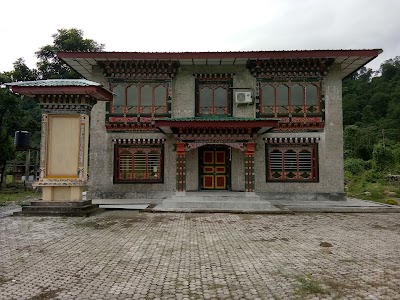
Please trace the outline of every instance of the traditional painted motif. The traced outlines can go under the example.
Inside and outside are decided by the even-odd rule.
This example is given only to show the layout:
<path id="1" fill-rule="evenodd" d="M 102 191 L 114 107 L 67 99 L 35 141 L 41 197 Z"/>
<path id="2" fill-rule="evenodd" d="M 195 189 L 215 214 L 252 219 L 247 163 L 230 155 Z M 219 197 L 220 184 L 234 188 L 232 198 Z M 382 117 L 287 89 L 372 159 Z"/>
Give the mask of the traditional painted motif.
<path id="1" fill-rule="evenodd" d="M 40 158 L 40 176 L 39 176 L 41 179 L 46 177 L 47 172 L 46 167 L 47 140 L 48 124 L 48 114 L 43 113 L 42 115 L 41 130 L 41 137 Z"/>

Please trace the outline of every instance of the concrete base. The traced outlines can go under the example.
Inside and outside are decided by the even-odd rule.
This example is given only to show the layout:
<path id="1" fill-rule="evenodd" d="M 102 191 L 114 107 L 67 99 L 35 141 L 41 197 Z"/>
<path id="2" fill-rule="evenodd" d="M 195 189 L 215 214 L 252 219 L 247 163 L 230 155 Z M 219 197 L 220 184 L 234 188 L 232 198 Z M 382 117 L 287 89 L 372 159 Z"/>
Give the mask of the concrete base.
<path id="1" fill-rule="evenodd" d="M 346 201 L 347 199 L 346 193 L 311 193 L 303 192 L 305 193 L 282 192 L 256 192 L 262 199 L 268 200 L 274 200 L 291 201 L 295 202 L 304 201 L 318 202 L 325 201 Z"/>
<path id="2" fill-rule="evenodd" d="M 82 194 L 84 187 L 80 186 L 44 186 L 42 189 L 42 197 L 43 201 L 48 202 L 63 202 L 78 201 L 82 201 Z"/>
<path id="3" fill-rule="evenodd" d="M 62 216 L 81 217 L 85 217 L 93 215 L 105 211 L 97 205 L 93 204 L 89 199 L 85 201 L 56 202 L 54 201 L 34 201 L 30 202 L 30 205 L 24 206 L 22 207 L 22 211 L 16 212 L 12 215 L 35 216 Z"/>
<path id="4" fill-rule="evenodd" d="M 270 202 L 261 199 L 258 195 L 241 192 L 219 191 L 212 192 L 204 191 L 199 192 L 186 192 L 186 196 L 174 195 L 164 200 L 163 202 L 152 209 L 154 211 L 185 211 L 190 212 L 203 211 L 222 211 L 226 212 L 233 211 L 237 212 L 239 211 L 248 212 L 271 211 L 278 211 L 280 210 L 272 206 Z"/>

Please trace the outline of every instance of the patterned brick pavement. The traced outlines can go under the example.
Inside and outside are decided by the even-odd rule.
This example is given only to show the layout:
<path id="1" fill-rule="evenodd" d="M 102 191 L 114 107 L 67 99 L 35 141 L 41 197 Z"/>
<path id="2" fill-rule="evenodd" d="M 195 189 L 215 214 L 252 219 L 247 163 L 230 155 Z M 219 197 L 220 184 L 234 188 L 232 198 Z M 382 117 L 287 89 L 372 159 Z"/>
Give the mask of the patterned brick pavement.
<path id="1" fill-rule="evenodd" d="M 35 300 L 58 299 L 288 299 L 400 299 L 400 214 L 310 214 L 288 215 L 215 214 L 139 213 L 127 211 L 119 211 L 88 218 L 6 217 L 0 219 L 0 299 L 26 299 Z"/>

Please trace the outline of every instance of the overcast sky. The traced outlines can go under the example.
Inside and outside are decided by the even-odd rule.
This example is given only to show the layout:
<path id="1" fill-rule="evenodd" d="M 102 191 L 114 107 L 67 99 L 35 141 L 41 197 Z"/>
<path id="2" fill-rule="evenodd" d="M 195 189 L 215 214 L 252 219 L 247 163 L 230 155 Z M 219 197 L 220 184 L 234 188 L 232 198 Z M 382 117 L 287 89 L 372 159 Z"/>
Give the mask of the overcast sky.
<path id="1" fill-rule="evenodd" d="M 84 36 L 105 44 L 105 51 L 232 51 L 257 50 L 345 49 L 364 49 L 381 48 L 385 51 L 367 67 L 377 70 L 382 62 L 390 58 L 400 55 L 400 0 L 268 0 L 228 0 L 224 1 L 214 0 L 191 1 L 165 0 L 126 1 L 120 0 L 109 1 L 69 0 L 64 1 L 44 0 L 15 0 L 2 3 L 0 11 L 1 45 L 0 50 L 0 72 L 12 70 L 12 63 L 19 57 L 23 57 L 30 68 L 36 67 L 36 58 L 34 54 L 41 46 L 53 43 L 52 35 L 62 28 L 76 28 L 84 30 Z"/>

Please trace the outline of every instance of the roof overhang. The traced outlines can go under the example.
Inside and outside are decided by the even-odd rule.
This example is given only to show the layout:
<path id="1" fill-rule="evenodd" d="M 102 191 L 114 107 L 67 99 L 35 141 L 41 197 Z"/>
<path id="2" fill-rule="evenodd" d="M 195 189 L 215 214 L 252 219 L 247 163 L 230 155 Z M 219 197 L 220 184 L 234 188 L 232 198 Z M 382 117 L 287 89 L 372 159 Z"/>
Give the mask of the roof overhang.
<path id="1" fill-rule="evenodd" d="M 113 94 L 100 86 L 20 86 L 13 84 L 15 85 L 10 85 L 10 90 L 14 93 L 27 96 L 32 97 L 43 95 L 80 95 L 89 96 L 99 101 L 112 101 Z"/>
<path id="2" fill-rule="evenodd" d="M 194 130 L 201 129 L 201 130 L 208 129 L 240 129 L 249 130 L 253 133 L 264 133 L 278 125 L 279 119 L 252 119 L 254 120 L 247 119 L 243 120 L 237 119 L 224 120 L 212 119 L 195 118 L 191 119 L 186 118 L 182 118 L 182 120 L 174 119 L 156 119 L 154 125 L 158 128 L 165 133 L 179 133 L 181 129 L 196 129 Z"/>
<path id="3" fill-rule="evenodd" d="M 284 51 L 254 51 L 232 52 L 58 52 L 57 56 L 86 79 L 92 79 L 92 66 L 98 65 L 99 62 L 116 61 L 136 61 L 145 60 L 166 61 L 176 61 L 181 65 L 245 65 L 251 60 L 295 59 L 334 59 L 335 63 L 341 64 L 342 70 L 342 78 L 346 77 L 355 72 L 382 53 L 382 49 L 366 49 L 362 50 L 306 50 Z"/>

